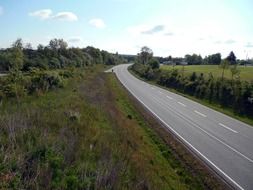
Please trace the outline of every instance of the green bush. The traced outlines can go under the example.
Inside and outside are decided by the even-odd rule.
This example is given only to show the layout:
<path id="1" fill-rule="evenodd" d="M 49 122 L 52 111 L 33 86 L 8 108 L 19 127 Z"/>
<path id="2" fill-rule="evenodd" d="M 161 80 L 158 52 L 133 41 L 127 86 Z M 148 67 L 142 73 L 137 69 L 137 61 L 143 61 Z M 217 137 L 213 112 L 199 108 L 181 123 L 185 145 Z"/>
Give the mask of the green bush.
<path id="1" fill-rule="evenodd" d="M 63 86 L 63 81 L 59 74 L 55 73 L 50 73 L 43 71 L 39 71 L 41 72 L 34 73 L 31 77 L 31 85 L 29 88 L 29 93 L 40 92 L 46 92 L 51 89 L 58 88 L 64 87 Z"/>
<path id="2" fill-rule="evenodd" d="M 196 97 L 200 99 L 205 99 L 210 102 L 214 102 L 220 104 L 221 106 L 230 108 L 234 110 L 234 112 L 244 115 L 246 115 L 253 118 L 253 82 L 250 83 L 238 80 L 218 79 L 214 79 L 210 73 L 208 78 L 205 78 L 202 72 L 199 76 L 194 72 L 188 77 L 183 76 L 179 73 L 177 69 L 172 70 L 168 71 L 163 71 L 152 69 L 152 67 L 140 63 L 136 63 L 130 68 L 139 76 L 148 80 L 155 80 L 160 85 L 175 89 L 179 91 Z"/>

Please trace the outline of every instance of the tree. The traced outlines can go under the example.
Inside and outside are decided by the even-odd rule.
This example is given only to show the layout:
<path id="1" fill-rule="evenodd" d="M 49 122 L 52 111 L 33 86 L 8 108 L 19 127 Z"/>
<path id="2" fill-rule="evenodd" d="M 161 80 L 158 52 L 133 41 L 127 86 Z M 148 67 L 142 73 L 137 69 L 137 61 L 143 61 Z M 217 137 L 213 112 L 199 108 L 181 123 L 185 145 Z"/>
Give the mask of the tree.
<path id="1" fill-rule="evenodd" d="M 231 51 L 229 55 L 228 55 L 226 59 L 227 59 L 228 62 L 232 65 L 236 64 L 236 57 L 233 51 Z"/>
<path id="2" fill-rule="evenodd" d="M 152 69 L 158 69 L 160 65 L 159 61 L 157 59 L 153 58 L 152 59 L 148 61 L 148 65 L 150 65 Z"/>
<path id="3" fill-rule="evenodd" d="M 23 42 L 21 38 L 18 38 L 14 43 L 13 41 L 12 48 L 16 48 L 22 50 L 23 48 Z"/>
<path id="4" fill-rule="evenodd" d="M 224 76 L 224 71 L 229 68 L 229 63 L 227 59 L 226 59 L 222 61 L 219 67 L 222 69 L 222 74 L 221 79 L 223 82 Z"/>
<path id="5" fill-rule="evenodd" d="M 37 47 L 38 52 L 39 51 L 43 51 L 44 50 L 44 46 L 41 44 L 40 43 Z"/>
<path id="6" fill-rule="evenodd" d="M 143 64 L 147 64 L 149 60 L 151 60 L 153 56 L 153 51 L 149 48 L 146 46 L 145 46 L 141 48 L 141 51 L 138 55 L 139 61 Z"/>
<path id="7" fill-rule="evenodd" d="M 49 44 L 49 48 L 55 51 L 60 50 L 58 49 L 63 50 L 67 49 L 68 45 L 67 42 L 66 42 L 62 39 L 52 39 L 54 40 L 50 40 Z"/>
<path id="8" fill-rule="evenodd" d="M 199 55 L 195 54 L 191 55 L 187 54 L 186 56 L 185 54 L 185 59 L 188 64 L 191 65 L 198 65 L 202 64 L 202 57 Z"/>
<path id="9" fill-rule="evenodd" d="M 25 45 L 25 49 L 30 50 L 32 50 L 32 44 L 30 43 L 28 43 Z"/>
<path id="10" fill-rule="evenodd" d="M 216 54 L 209 55 L 206 57 L 204 62 L 206 63 L 204 64 L 215 65 L 219 65 L 221 62 L 221 54 L 220 53 L 216 53 Z"/>

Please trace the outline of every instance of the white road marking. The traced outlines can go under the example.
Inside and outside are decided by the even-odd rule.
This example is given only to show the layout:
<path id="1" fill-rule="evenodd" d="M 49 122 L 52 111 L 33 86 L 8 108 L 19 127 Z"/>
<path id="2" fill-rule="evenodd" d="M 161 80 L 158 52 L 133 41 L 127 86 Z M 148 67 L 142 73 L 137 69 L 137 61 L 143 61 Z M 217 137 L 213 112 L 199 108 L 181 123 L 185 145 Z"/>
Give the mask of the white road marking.
<path id="1" fill-rule="evenodd" d="M 130 91 L 137 100 L 141 103 L 155 116 L 166 126 L 176 135 L 192 148 L 195 151 L 206 160 L 221 173 L 227 178 L 235 185 L 240 189 L 243 190 L 245 189 L 243 188 L 236 182 L 227 174 L 217 166 L 210 160 L 197 149 L 190 143 L 185 139 L 176 131 L 168 124 L 162 119 L 153 111 L 141 100 L 137 97 L 133 91 L 128 88 L 124 82 L 120 80 L 120 77 L 119 79 L 124 86 Z"/>
<path id="2" fill-rule="evenodd" d="M 169 96 L 166 97 L 172 100 L 173 98 Z"/>
<path id="3" fill-rule="evenodd" d="M 206 115 L 202 113 L 195 110 L 194 112 L 203 117 L 208 117 Z"/>
<path id="4" fill-rule="evenodd" d="M 227 147 L 238 154 L 246 159 L 250 162 L 253 163 L 253 160 L 250 158 L 249 158 L 243 154 L 239 151 L 227 144 L 207 131 L 200 127 L 189 119 L 190 118 L 186 118 L 188 117 L 183 115 L 182 114 L 177 112 L 178 111 L 173 110 L 167 106 L 166 108 L 171 111 L 172 111 L 178 115 L 180 117 L 191 123 L 191 124 L 205 133 L 209 136 L 213 138 Z M 161 104 L 161 106 L 165 105 L 158 100 L 159 99 L 155 99 L 157 102 Z M 163 103 L 167 104 L 166 102 Z"/>
<path id="5" fill-rule="evenodd" d="M 164 94 L 160 91 L 159 92 L 160 94 Z"/>
<path id="6" fill-rule="evenodd" d="M 221 123 L 219 123 L 219 125 L 235 133 L 239 133 L 238 132 L 232 129 Z"/>
<path id="7" fill-rule="evenodd" d="M 150 88 L 154 90 L 156 88 L 152 87 Z"/>
<path id="8" fill-rule="evenodd" d="M 180 102 L 176 102 L 179 104 L 184 107 L 186 107 L 186 105 Z"/>

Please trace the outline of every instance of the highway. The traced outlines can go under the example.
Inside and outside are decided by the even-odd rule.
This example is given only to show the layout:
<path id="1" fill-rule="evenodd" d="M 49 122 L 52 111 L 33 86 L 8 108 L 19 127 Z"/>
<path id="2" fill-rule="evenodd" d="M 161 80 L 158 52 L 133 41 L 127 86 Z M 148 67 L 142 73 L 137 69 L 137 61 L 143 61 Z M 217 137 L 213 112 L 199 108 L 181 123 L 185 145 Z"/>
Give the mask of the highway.
<path id="1" fill-rule="evenodd" d="M 151 85 L 136 78 L 127 70 L 129 64 L 115 66 L 113 69 L 116 75 L 120 81 L 137 100 L 142 104 L 173 133 L 185 144 L 193 151 L 207 164 L 214 170 L 233 187 L 236 189 L 253 189 L 253 127 L 202 105 L 186 98 L 153 85 Z"/>

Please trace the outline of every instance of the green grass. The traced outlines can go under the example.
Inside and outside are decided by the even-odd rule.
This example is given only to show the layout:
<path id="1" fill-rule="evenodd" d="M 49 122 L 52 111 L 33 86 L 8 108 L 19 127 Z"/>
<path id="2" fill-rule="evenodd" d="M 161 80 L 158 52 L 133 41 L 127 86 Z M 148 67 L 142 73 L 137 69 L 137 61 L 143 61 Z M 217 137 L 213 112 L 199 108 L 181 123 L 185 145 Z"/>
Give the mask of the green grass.
<path id="1" fill-rule="evenodd" d="M 211 103 L 207 100 L 199 99 L 193 96 L 188 95 L 180 92 L 174 89 L 165 87 L 160 85 L 155 82 L 157 81 L 149 81 L 142 78 L 135 73 L 130 69 L 129 68 L 129 72 L 139 79 L 144 81 L 153 85 L 159 86 L 159 87 L 172 92 L 180 95 L 190 99 L 201 104 L 213 109 L 224 114 L 241 121 L 250 125 L 253 126 L 253 119 L 248 117 L 237 114 L 231 109 L 229 108 L 225 108 L 218 104 L 212 103 Z M 171 67 L 169 66 L 164 66 L 167 67 Z"/>
<path id="2" fill-rule="evenodd" d="M 191 75 L 194 71 L 195 72 L 198 74 L 203 73 L 207 78 L 210 72 L 212 75 L 216 78 L 221 77 L 222 70 L 216 65 L 191 65 L 187 66 L 184 66 L 184 74 L 187 76 Z M 238 68 L 240 71 L 240 79 L 243 80 L 248 81 L 252 81 L 253 79 L 253 67 L 247 66 L 249 67 L 239 66 Z M 226 70 L 225 71 L 224 77 L 230 79 L 231 79 L 231 73 L 230 69 Z M 173 66 L 164 65 L 160 67 L 163 70 L 172 70 L 173 68 Z M 174 67 L 174 69 L 178 69 L 181 73 L 182 72 L 183 66 L 180 66 L 178 65 Z"/>
<path id="3" fill-rule="evenodd" d="M 147 126 L 143 119 L 134 108 L 126 92 L 119 83 L 114 75 L 102 73 L 104 67 L 97 66 L 82 70 L 74 70 L 74 77 L 66 81 L 65 87 L 61 89 L 56 89 L 39 96 L 28 96 L 22 99 L 19 104 L 13 99 L 3 102 L 0 106 L 0 189 L 129 189 L 204 189 L 201 180 L 194 177 L 181 166 L 167 147 Z"/>

